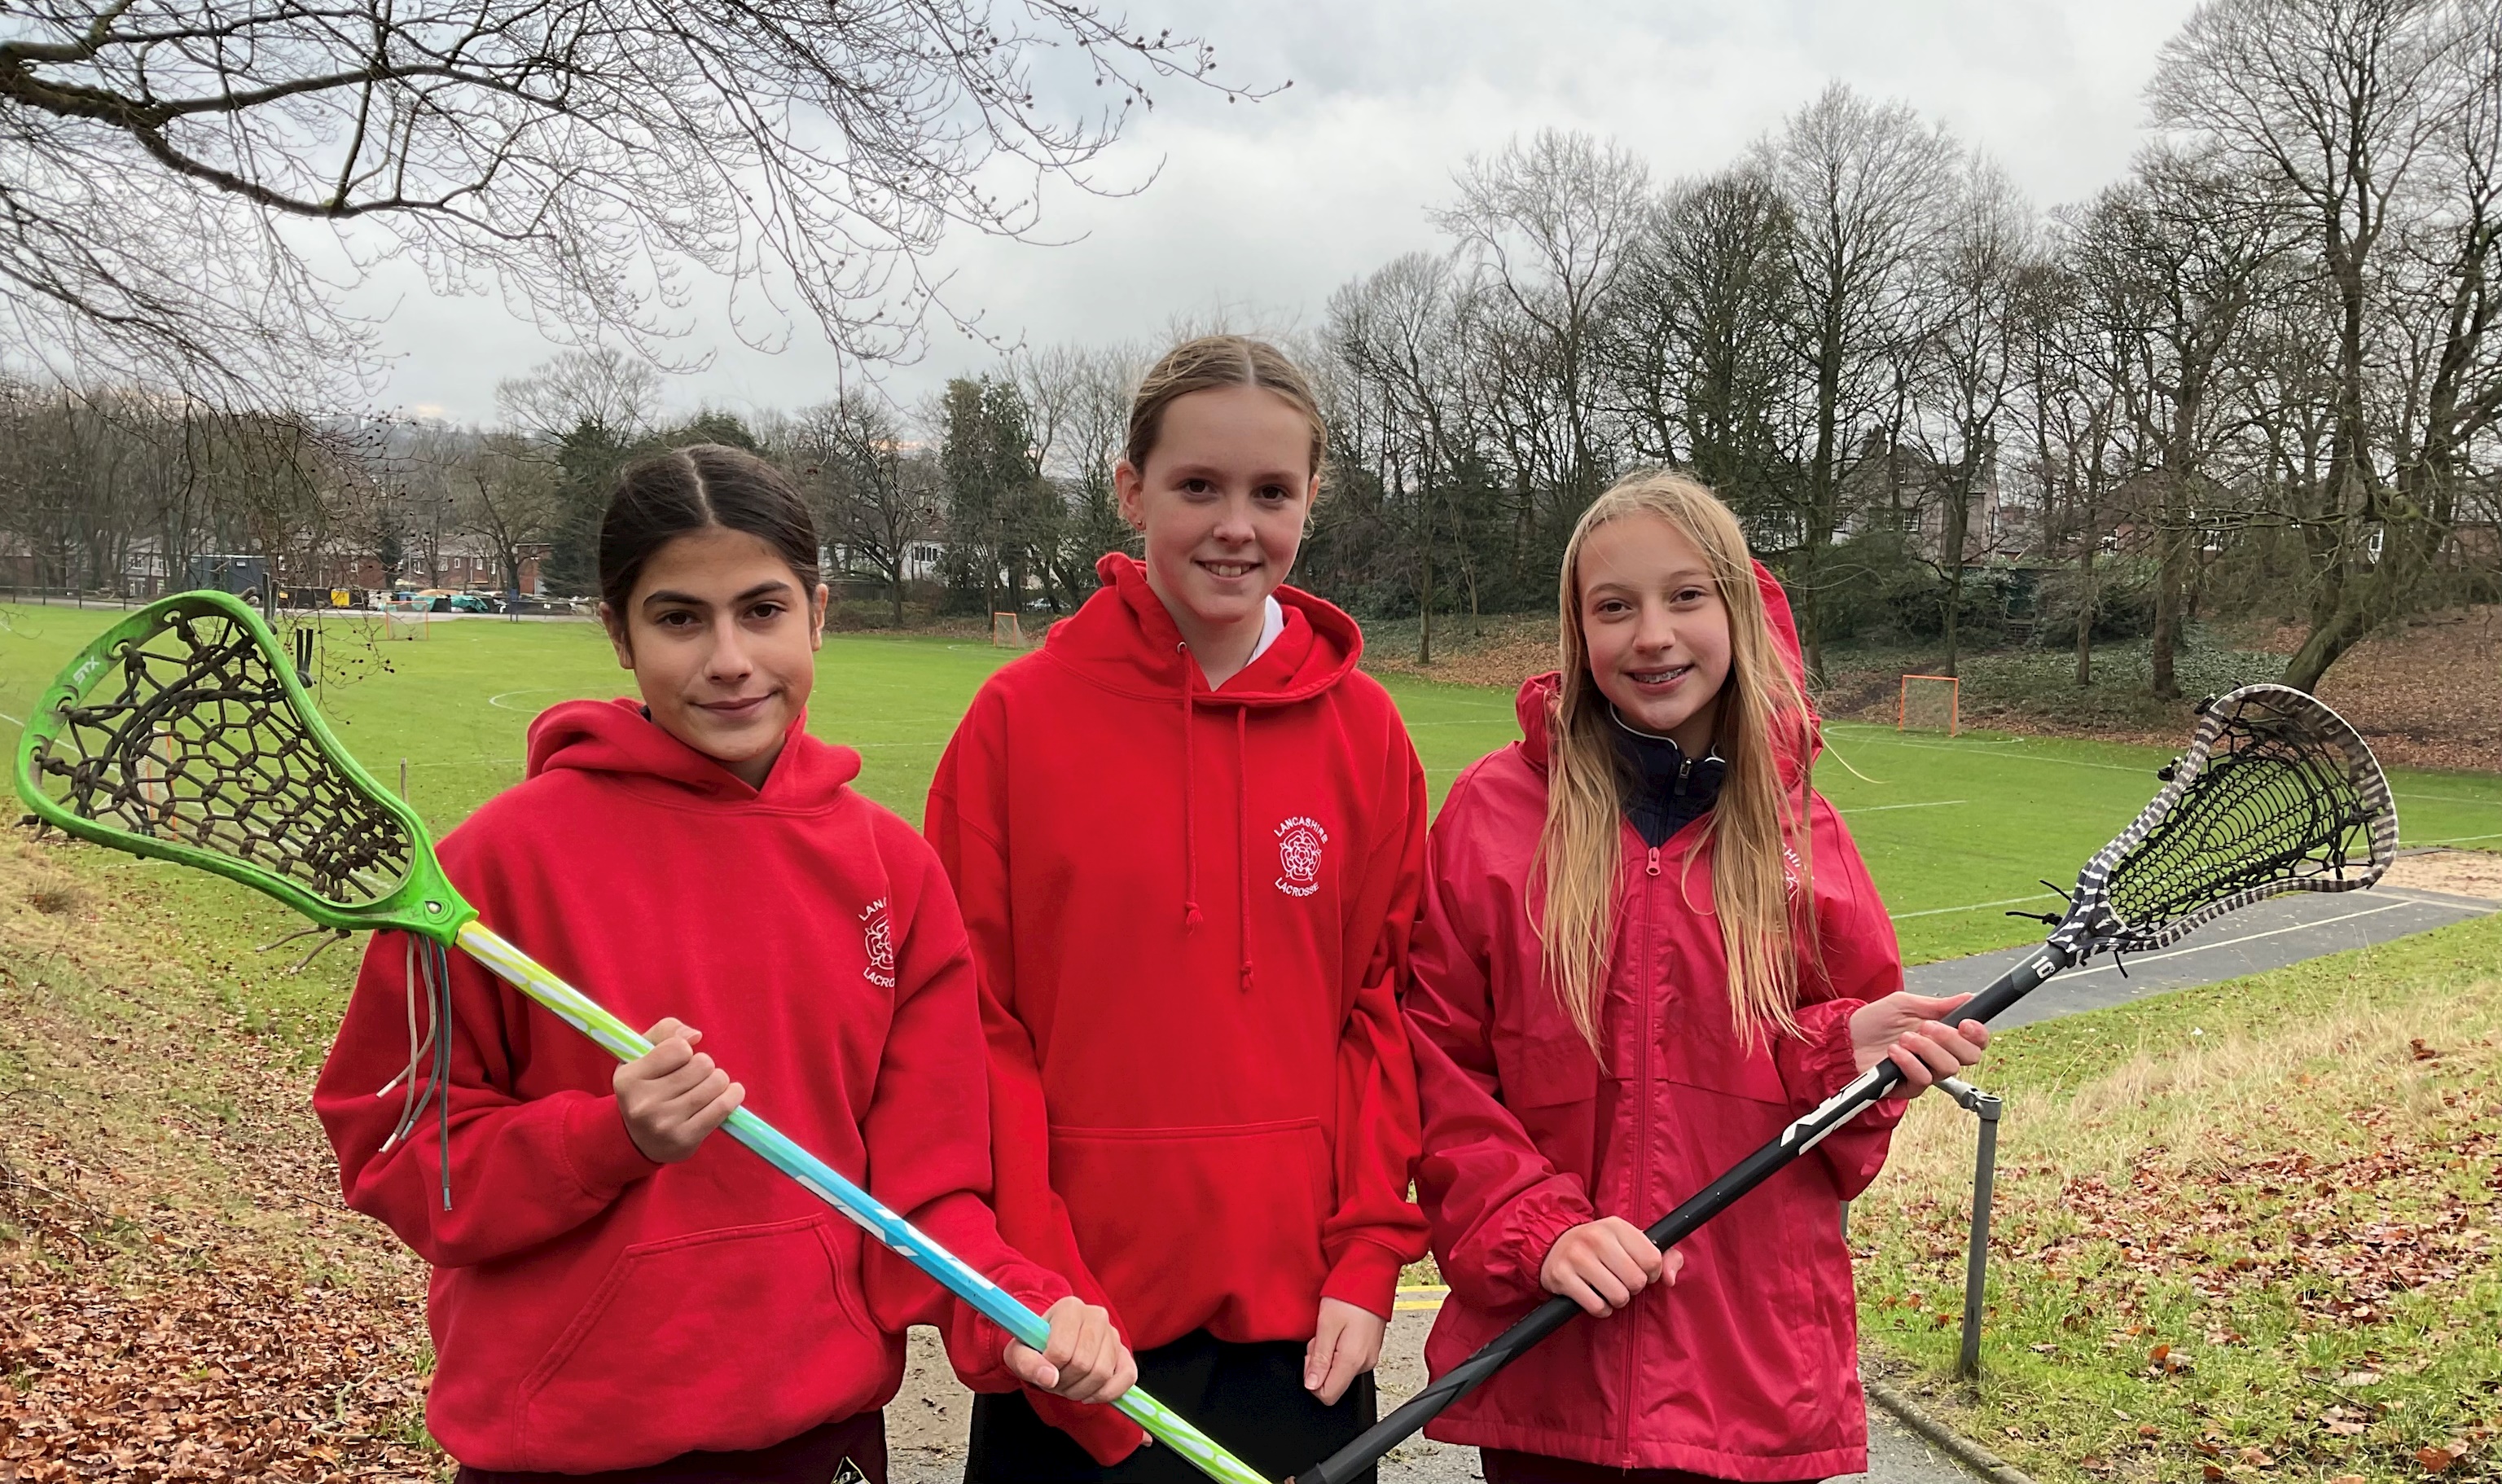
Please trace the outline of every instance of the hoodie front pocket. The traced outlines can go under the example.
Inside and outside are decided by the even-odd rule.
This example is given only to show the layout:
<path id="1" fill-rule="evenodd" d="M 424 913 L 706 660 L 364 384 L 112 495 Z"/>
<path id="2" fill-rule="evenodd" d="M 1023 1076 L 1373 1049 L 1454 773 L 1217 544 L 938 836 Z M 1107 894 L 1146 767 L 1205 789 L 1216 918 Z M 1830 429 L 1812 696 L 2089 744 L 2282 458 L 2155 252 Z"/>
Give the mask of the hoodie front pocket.
<path id="1" fill-rule="evenodd" d="M 807 1217 L 778 1223 L 715 1231 L 629 1246 L 520 1387 L 520 1448 L 531 1459 L 578 1451 L 579 1439 L 615 1429 L 621 1406 L 636 1411 L 639 1428 L 674 1451 L 767 1447 L 818 1422 L 826 1397 L 804 1395 L 830 1367 L 872 1366 L 883 1342 L 865 1319 L 825 1218 Z"/>
<path id="2" fill-rule="evenodd" d="M 1203 1324 L 1278 1338 L 1280 1327 L 1309 1334 L 1325 1271 L 1321 1235 L 1334 1189 L 1327 1140 L 1316 1118 L 1248 1124 L 1143 1129 L 1053 1128 L 1051 1184 L 1066 1204 L 1084 1261 L 1103 1283 L 1133 1333 L 1158 1344 Z"/>

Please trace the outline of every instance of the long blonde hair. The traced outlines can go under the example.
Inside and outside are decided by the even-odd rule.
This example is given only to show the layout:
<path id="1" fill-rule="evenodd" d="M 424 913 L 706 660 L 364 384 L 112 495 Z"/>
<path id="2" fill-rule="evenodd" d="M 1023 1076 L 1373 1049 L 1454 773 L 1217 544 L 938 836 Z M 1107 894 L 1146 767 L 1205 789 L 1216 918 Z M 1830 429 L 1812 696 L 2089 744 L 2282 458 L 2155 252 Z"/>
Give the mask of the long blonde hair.
<path id="1" fill-rule="evenodd" d="M 1644 515 L 1667 521 L 1701 552 L 1728 615 L 1732 664 L 1720 693 L 1715 740 L 1728 770 L 1703 837 L 1711 850 L 1711 890 L 1726 958 L 1731 1006 L 1741 1043 L 1750 1045 L 1773 1030 L 1796 1034 L 1801 938 L 1813 942 L 1807 814 L 1811 758 L 1808 703 L 1797 677 L 1775 640 L 1743 534 L 1735 517 L 1707 487 L 1682 475 L 1653 471 L 1628 476 L 1599 497 L 1581 517 L 1565 551 L 1559 587 L 1562 687 L 1549 716 L 1548 807 L 1532 867 L 1531 898 L 1546 977 L 1584 1039 L 1601 1051 L 1599 1021 L 1614 936 L 1625 800 L 1608 705 L 1592 676 L 1582 625 L 1578 560 L 1589 534 L 1611 522 Z M 1780 754 L 1791 752 L 1796 776 L 1784 783 Z"/>

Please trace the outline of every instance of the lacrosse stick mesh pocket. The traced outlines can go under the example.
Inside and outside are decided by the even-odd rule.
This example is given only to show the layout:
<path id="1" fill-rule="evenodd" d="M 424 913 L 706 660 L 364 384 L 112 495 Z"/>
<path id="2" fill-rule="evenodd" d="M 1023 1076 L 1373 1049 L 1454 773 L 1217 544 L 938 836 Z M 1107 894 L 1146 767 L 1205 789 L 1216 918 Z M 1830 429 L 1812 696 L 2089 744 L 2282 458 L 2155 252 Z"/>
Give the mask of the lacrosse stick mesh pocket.
<path id="1" fill-rule="evenodd" d="M 2343 891 L 2370 885 L 2384 872 L 2396 840 L 2395 817 L 2384 775 L 2359 737 L 2334 712 L 2298 691 L 2268 685 L 2237 691 L 2216 706 L 2176 772 L 2178 793 L 2148 810 L 2150 821 L 2111 865 L 2107 896 L 2113 913 L 2143 948 L 2177 937 L 2197 924 L 2250 901 L 2291 891 Z"/>
<path id="2" fill-rule="evenodd" d="M 297 713 L 267 652 L 246 624 L 221 612 L 173 614 L 159 628 L 117 647 L 109 672 L 60 708 L 57 726 L 31 760 L 34 783 L 69 813 L 126 834 L 177 844 L 266 871 L 342 908 L 354 909 L 386 900 L 408 881 L 417 855 L 406 826 L 332 760 Z"/>

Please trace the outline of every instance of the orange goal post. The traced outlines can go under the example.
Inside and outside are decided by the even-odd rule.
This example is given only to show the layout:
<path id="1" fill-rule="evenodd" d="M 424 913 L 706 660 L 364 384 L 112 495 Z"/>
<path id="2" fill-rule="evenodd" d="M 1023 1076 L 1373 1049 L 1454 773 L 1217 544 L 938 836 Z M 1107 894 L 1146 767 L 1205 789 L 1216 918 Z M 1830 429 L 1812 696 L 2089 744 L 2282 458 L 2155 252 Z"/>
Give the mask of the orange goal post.
<path id="1" fill-rule="evenodd" d="M 1898 730 L 1942 731 L 1951 737 L 1959 731 L 1959 678 L 1951 676 L 1906 674 L 1902 678 L 1898 706 Z"/>
<path id="2" fill-rule="evenodd" d="M 1022 632 L 1019 615 L 1013 612 L 994 612 L 992 616 L 991 642 L 996 647 L 1023 649 L 1027 646 Z"/>

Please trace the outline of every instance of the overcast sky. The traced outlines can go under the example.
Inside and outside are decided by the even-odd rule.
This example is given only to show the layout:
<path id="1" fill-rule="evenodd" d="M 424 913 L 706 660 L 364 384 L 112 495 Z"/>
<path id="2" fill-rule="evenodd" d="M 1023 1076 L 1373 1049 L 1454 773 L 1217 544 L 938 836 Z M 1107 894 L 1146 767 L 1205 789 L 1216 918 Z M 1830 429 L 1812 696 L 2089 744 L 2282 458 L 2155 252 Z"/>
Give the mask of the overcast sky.
<path id="1" fill-rule="evenodd" d="M 1332 4 L 1137 2 L 1133 20 L 1205 35 L 1218 49 L 1221 78 L 1294 84 L 1258 105 L 1168 84 L 1102 163 L 1107 180 L 1132 184 L 1156 175 L 1142 194 L 1100 199 L 1065 187 L 1045 197 L 1040 232 L 1054 247 L 964 236 L 941 250 L 952 300 L 1002 338 L 1035 344 L 1162 339 L 1177 318 L 1307 327 L 1336 287 L 1403 252 L 1443 246 L 1426 213 L 1450 197 L 1450 175 L 1468 157 L 1542 127 L 1580 129 L 1624 141 L 1665 181 L 1719 167 L 1836 78 L 1872 97 L 1908 103 L 1996 158 L 2042 207 L 2080 198 L 2118 176 L 2141 141 L 2142 90 L 2161 46 L 2194 8 L 2187 0 L 1738 0 L 1541 5 L 1516 0 L 1341 0 Z M 554 350 L 490 299 L 432 299 L 414 286 L 376 285 L 395 299 L 386 336 L 397 358 L 384 400 L 410 412 L 465 422 L 492 420 L 495 380 L 524 371 Z M 677 407 L 796 407 L 830 394 L 836 366 L 820 334 L 802 333 L 780 354 L 756 354 L 724 335 L 710 369 L 673 381 Z M 903 397 L 996 360 L 990 349 L 941 328 L 921 363 L 888 375 Z"/>

